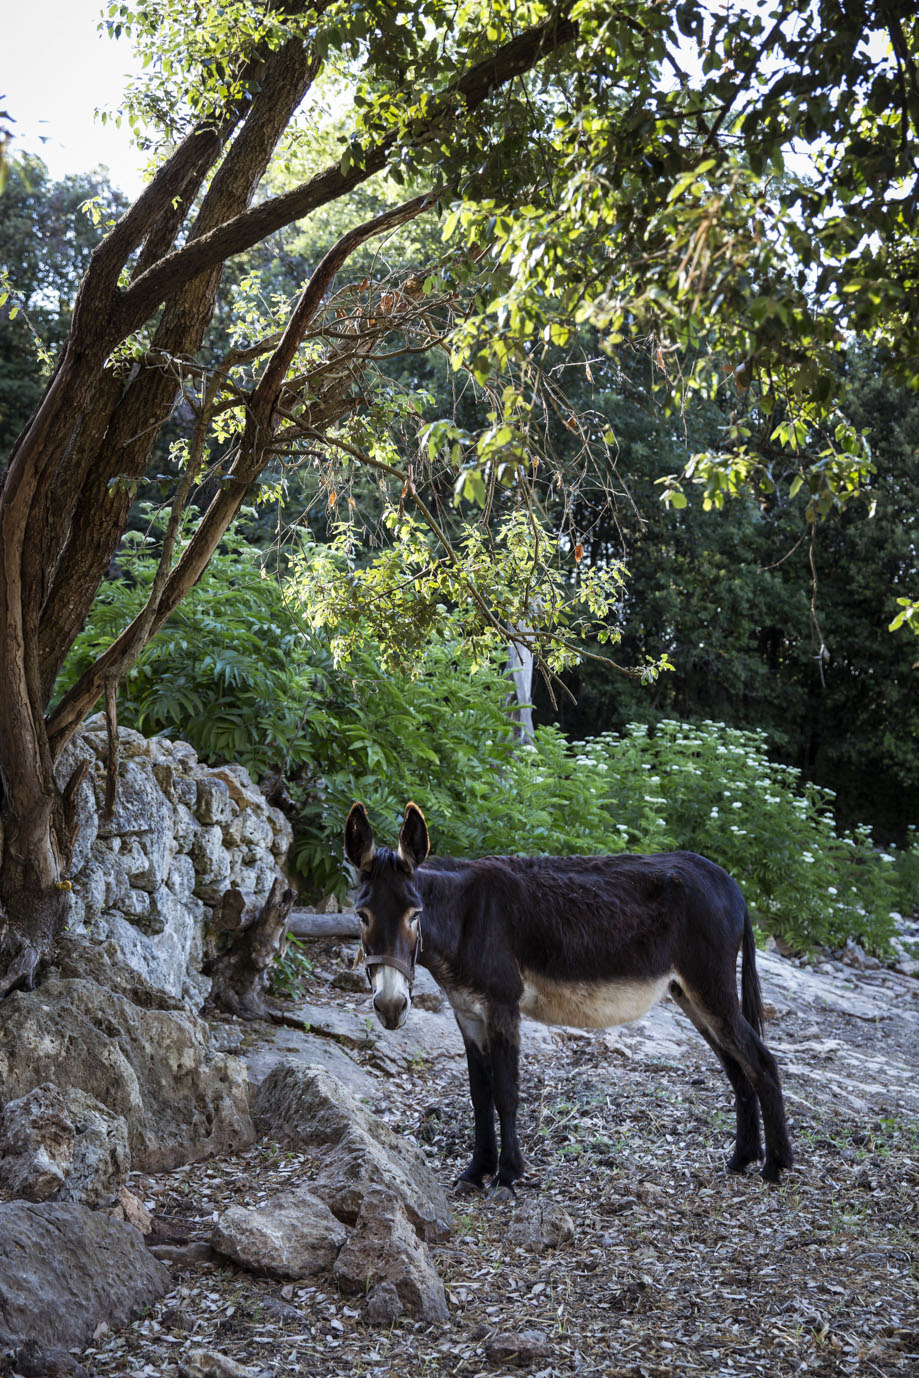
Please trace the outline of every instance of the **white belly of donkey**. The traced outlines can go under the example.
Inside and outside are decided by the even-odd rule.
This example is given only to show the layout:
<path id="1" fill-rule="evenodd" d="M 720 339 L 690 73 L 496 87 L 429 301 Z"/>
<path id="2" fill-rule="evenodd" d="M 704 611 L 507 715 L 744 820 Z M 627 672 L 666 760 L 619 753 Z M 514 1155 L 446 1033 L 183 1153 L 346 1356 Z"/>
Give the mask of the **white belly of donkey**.
<path id="1" fill-rule="evenodd" d="M 586 1028 L 603 1028 L 630 1022 L 641 1017 L 662 995 L 673 978 L 673 972 L 647 981 L 562 982 L 523 970 L 524 990 L 520 1004 L 521 1014 L 540 1022 Z"/>

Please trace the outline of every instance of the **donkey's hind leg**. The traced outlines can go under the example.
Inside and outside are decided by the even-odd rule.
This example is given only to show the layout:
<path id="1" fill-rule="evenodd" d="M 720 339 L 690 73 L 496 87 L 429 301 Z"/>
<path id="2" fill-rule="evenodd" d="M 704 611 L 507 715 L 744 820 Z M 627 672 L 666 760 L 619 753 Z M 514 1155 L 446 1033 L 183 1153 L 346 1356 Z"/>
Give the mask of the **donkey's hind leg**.
<path id="1" fill-rule="evenodd" d="M 719 989 L 709 982 L 707 997 L 703 1000 L 694 988 L 687 992 L 720 1049 L 736 1061 L 755 1090 L 761 1107 L 765 1142 L 765 1159 L 762 1171 L 763 1180 L 774 1182 L 779 1180 L 781 1170 L 793 1166 L 793 1156 L 786 1119 L 777 1061 L 740 1010 L 733 971 L 729 982 Z"/>
<path id="2" fill-rule="evenodd" d="M 734 1091 L 736 1112 L 736 1133 L 735 1150 L 727 1164 L 730 1171 L 742 1172 L 749 1163 L 763 1158 L 759 1121 L 759 1105 L 756 1092 L 739 1063 L 716 1040 L 702 1015 L 676 981 L 669 986 L 671 995 L 718 1057 Z"/>

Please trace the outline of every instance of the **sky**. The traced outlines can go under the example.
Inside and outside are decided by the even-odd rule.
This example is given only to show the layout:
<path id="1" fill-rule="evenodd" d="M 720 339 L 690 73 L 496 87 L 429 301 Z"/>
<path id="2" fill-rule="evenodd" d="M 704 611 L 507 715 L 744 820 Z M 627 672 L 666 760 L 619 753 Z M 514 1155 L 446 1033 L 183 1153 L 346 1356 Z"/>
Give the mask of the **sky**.
<path id="1" fill-rule="evenodd" d="M 3 52 L 0 61 L 0 109 L 9 113 L 14 140 L 11 152 L 32 152 L 44 158 L 54 178 L 106 165 L 113 183 L 133 197 L 141 189 L 141 155 L 131 147 L 127 129 L 116 130 L 111 123 L 103 127 L 94 117 L 95 108 L 118 109 L 133 55 L 127 41 L 115 41 L 96 31 L 103 9 L 102 0 L 31 0 L 26 4 L 6 6 L 3 23 Z"/>

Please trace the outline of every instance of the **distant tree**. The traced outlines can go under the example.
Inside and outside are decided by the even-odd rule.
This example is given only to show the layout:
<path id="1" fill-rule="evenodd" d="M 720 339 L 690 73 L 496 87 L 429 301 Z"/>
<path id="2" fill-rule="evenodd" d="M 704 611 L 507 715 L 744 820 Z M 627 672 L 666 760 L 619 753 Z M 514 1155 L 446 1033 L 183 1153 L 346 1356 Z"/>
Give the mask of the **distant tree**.
<path id="1" fill-rule="evenodd" d="M 113 221 L 127 209 L 127 199 L 112 188 L 105 173 L 88 173 L 54 181 L 41 159 L 25 154 L 10 165 L 0 208 L 0 395 L 0 465 L 5 464 L 7 454 L 42 395 L 51 366 L 67 335 L 74 299 L 92 253 Z"/>
<path id="2" fill-rule="evenodd" d="M 875 470 L 864 483 L 861 503 L 830 516 L 814 531 L 806 520 L 807 492 L 738 498 L 719 509 L 704 510 L 698 494 L 678 509 L 661 500 L 660 475 L 679 470 L 689 454 L 713 448 L 728 417 L 720 406 L 696 406 L 678 423 L 654 406 L 650 393 L 633 386 L 629 395 L 603 387 L 604 371 L 595 364 L 592 403 L 608 417 L 618 443 L 617 469 L 635 505 L 598 516 L 588 504 L 572 518 L 584 533 L 585 562 L 623 557 L 629 571 L 619 657 L 630 664 L 666 651 L 674 668 L 648 690 L 588 659 L 562 676 L 578 702 L 559 694 L 554 708 L 542 697 L 542 714 L 577 736 L 671 716 L 766 729 L 773 750 L 818 783 L 834 788 L 844 822 L 871 821 L 887 836 L 900 837 L 919 806 L 919 697 L 916 692 L 915 647 L 911 638 L 887 634 L 899 589 L 919 586 L 919 557 L 912 534 L 919 495 L 919 403 L 916 394 L 885 379 L 881 361 L 871 351 L 854 349 L 846 364 L 847 410 L 855 427 L 867 435 Z M 587 400 L 573 386 L 571 397 L 582 410 Z"/>

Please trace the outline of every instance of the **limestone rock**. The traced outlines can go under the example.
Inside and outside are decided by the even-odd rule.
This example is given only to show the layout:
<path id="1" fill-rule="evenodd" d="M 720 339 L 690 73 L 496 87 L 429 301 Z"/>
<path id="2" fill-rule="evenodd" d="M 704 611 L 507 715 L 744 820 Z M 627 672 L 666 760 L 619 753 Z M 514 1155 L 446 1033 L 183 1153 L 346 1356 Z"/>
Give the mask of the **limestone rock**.
<path id="1" fill-rule="evenodd" d="M 135 1228 L 73 1203 L 28 1203 L 16 1201 L 0 1205 L 0 1349 L 15 1348 L 31 1341 L 42 1347 L 83 1348 L 103 1320 L 113 1328 L 123 1325 L 166 1292 L 172 1281 L 169 1272 L 149 1254 Z"/>
<path id="2" fill-rule="evenodd" d="M 548 1356 L 550 1352 L 547 1336 L 543 1331 L 535 1329 L 528 1329 L 517 1332 L 503 1332 L 495 1335 L 486 1341 L 486 1355 L 493 1364 L 528 1366 L 536 1360 Z"/>
<path id="3" fill-rule="evenodd" d="M 263 903 L 280 871 L 293 834 L 286 818 L 271 807 L 242 767 L 229 765 L 212 770 L 200 764 L 188 743 L 146 738 L 128 728 L 119 729 L 118 781 L 113 817 L 101 818 L 108 749 L 104 720 L 96 715 L 68 745 L 58 765 L 57 778 L 62 788 L 73 779 L 69 915 L 69 929 L 116 944 L 125 960 L 154 984 L 200 1007 L 211 989 L 201 972 L 206 958 L 214 954 L 206 950 L 207 905 L 215 902 L 231 882 L 250 890 Z M 83 777 L 75 773 L 89 765 Z"/>
<path id="4" fill-rule="evenodd" d="M 530 1199 L 524 1198 L 517 1207 L 507 1233 L 508 1242 L 537 1253 L 556 1248 L 573 1240 L 575 1231 L 573 1219 L 562 1207 L 553 1201 L 540 1198 Z"/>
<path id="5" fill-rule="evenodd" d="M 29 1341 L 13 1354 L 13 1371 L 22 1378 L 92 1378 L 87 1369 L 78 1363 L 68 1351 L 58 1348 L 44 1349 L 34 1341 Z"/>
<path id="6" fill-rule="evenodd" d="M 307 1189 L 301 1188 L 280 1195 L 255 1208 L 249 1209 L 236 1205 L 229 1207 L 220 1217 L 212 1239 L 214 1248 L 252 1271 L 283 1279 L 303 1278 L 321 1271 L 332 1264 L 348 1234 L 325 1203 Z"/>
<path id="7" fill-rule="evenodd" d="M 153 1228 L 153 1217 L 141 1199 L 122 1185 L 115 1203 L 110 1209 L 109 1214 L 117 1220 L 122 1220 L 131 1225 L 145 1237 L 151 1233 Z"/>
<path id="8" fill-rule="evenodd" d="M 180 1378 L 258 1378 L 261 1371 L 241 1364 L 221 1352 L 203 1348 L 197 1348 L 188 1351 L 179 1364 Z"/>
<path id="9" fill-rule="evenodd" d="M 81 1090 L 69 1089 L 65 1097 L 67 1111 L 74 1126 L 75 1134 L 72 1167 L 58 1199 L 80 1202 L 90 1207 L 99 1207 L 116 1198 L 131 1168 L 131 1157 L 128 1140 L 128 1127 L 124 1116 L 110 1112 L 94 1097 Z"/>
<path id="10" fill-rule="evenodd" d="M 402 1307 L 407 1313 L 430 1322 L 447 1320 L 448 1316 L 444 1287 L 432 1265 L 427 1247 L 419 1240 L 398 1198 L 384 1187 L 374 1186 L 367 1192 L 355 1227 L 338 1256 L 332 1273 L 344 1290 L 360 1294 L 387 1282 L 395 1289 Z"/>
<path id="11" fill-rule="evenodd" d="M 253 1119 L 283 1141 L 328 1147 L 321 1174 L 313 1189 L 339 1218 L 349 1224 L 357 1219 L 366 1192 L 372 1184 L 383 1181 L 398 1195 L 410 1220 L 421 1235 L 430 1241 L 444 1237 L 452 1230 L 452 1217 L 446 1195 L 418 1148 L 398 1136 L 358 1101 L 342 1083 L 324 1068 L 286 1060 L 278 1064 L 261 1083 L 253 1102 Z"/>
<path id="12" fill-rule="evenodd" d="M 124 1117 L 134 1168 L 158 1170 L 217 1153 L 237 1151 L 252 1142 L 253 1130 L 248 1111 L 246 1074 L 242 1062 L 213 1051 L 206 1024 L 153 991 L 123 964 L 106 958 L 112 988 L 86 976 L 62 974 L 75 969 L 71 939 L 71 957 L 33 992 L 16 992 L 0 1004 L 0 1084 L 11 1099 L 22 1096 L 41 1083 L 52 1082 L 65 1092 L 75 1088 L 95 1098 L 110 1115 Z M 126 994 L 136 990 L 143 1005 Z"/>
<path id="13" fill-rule="evenodd" d="M 43 1201 L 56 1194 L 64 1184 L 72 1167 L 75 1133 L 64 1098 L 56 1085 L 48 1083 L 36 1086 L 25 1095 L 9 1101 L 0 1113 L 0 1183 L 16 1196 L 33 1201 Z"/>
<path id="14" fill-rule="evenodd" d="M 391 1324 L 403 1314 L 403 1307 L 396 1287 L 390 1281 L 378 1283 L 369 1293 L 365 1307 L 365 1318 L 372 1324 L 384 1326 Z"/>

